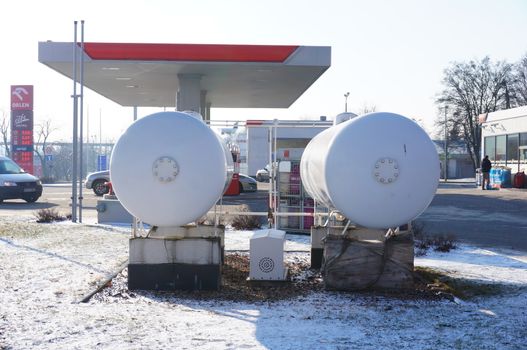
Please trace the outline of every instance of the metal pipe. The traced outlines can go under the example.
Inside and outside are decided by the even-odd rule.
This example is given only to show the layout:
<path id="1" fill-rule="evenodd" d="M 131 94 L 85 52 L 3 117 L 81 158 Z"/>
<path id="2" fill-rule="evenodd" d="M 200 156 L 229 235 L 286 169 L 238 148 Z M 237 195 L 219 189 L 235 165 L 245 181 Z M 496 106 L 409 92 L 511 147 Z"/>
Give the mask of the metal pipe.
<path id="1" fill-rule="evenodd" d="M 350 225 L 351 221 L 352 220 L 348 220 L 341 234 L 343 237 L 346 233 L 346 232 Z"/>
<path id="2" fill-rule="evenodd" d="M 268 163 L 270 167 L 269 170 L 269 193 L 268 191 L 269 199 L 268 203 L 269 209 L 270 209 L 274 212 L 273 204 L 272 189 L 272 130 L 269 126 L 268 131 L 268 139 L 269 145 L 268 150 L 269 152 Z M 273 221 L 275 221 L 274 217 L 273 216 Z"/>
<path id="3" fill-rule="evenodd" d="M 74 32 L 73 55 L 73 97 L 73 126 L 72 145 L 73 149 L 72 160 L 72 217 L 72 222 L 77 222 L 77 131 L 77 114 L 78 110 L 77 101 L 77 21 L 74 21 Z"/>
<path id="4" fill-rule="evenodd" d="M 90 173 L 90 152 L 91 148 L 90 141 L 90 116 L 89 103 L 87 106 L 86 131 L 86 135 L 87 137 L 86 144 L 87 142 L 86 162 L 86 173 Z"/>
<path id="5" fill-rule="evenodd" d="M 82 213 L 83 191 L 83 187 L 82 183 L 84 166 L 83 165 L 83 135 L 84 131 L 83 128 L 84 120 L 83 122 L 84 99 L 83 89 L 84 85 L 84 20 L 81 20 L 81 42 L 80 65 L 80 111 L 79 152 L 79 175 L 78 179 L 79 183 L 79 208 L 78 206 L 79 213 L 78 217 L 81 224 L 82 222 Z"/>
<path id="6" fill-rule="evenodd" d="M 269 212 L 259 212 L 237 211 L 224 211 L 220 209 L 215 211 L 210 211 L 206 214 L 212 215 L 216 214 L 217 215 L 229 215 L 250 216 L 267 216 Z M 316 217 L 321 216 L 319 217 L 329 216 L 329 213 L 323 213 L 301 212 L 278 212 L 275 214 L 279 217 Z"/>
<path id="7" fill-rule="evenodd" d="M 339 212 L 341 211 L 335 210 L 333 210 L 328 213 L 330 214 L 327 214 L 328 217 L 326 221 L 323 225 L 323 227 L 327 227 L 332 216 L 336 215 L 334 214 L 339 214 L 343 215 Z"/>
<path id="8" fill-rule="evenodd" d="M 300 121 L 294 124 L 280 123 L 280 120 L 276 126 L 278 128 L 328 128 L 334 124 L 331 122 L 321 122 L 317 120 L 312 121 Z M 273 126 L 268 124 L 256 125 L 248 125 L 241 121 L 216 120 L 210 122 L 208 121 L 204 121 L 207 125 L 214 126 L 233 126 L 237 121 L 239 127 L 264 128 L 268 128 Z"/>
<path id="9" fill-rule="evenodd" d="M 137 233 L 137 223 L 138 219 L 134 216 L 133 221 L 133 225 L 132 229 L 133 233 L 133 237 L 135 238 Z M 136 121 L 137 119 L 137 106 L 134 106 L 133 109 L 133 121 Z"/>
<path id="10" fill-rule="evenodd" d="M 275 118 L 273 127 L 274 133 L 274 144 L 273 148 L 274 150 L 273 155 L 274 153 L 272 169 L 273 169 L 273 180 L 274 204 L 274 218 L 278 212 L 278 194 L 277 181 L 278 177 L 277 172 L 278 168 L 275 168 L 275 163 L 277 166 L 277 128 L 278 120 L 276 119 Z M 279 220 L 274 220 L 274 229 L 277 229 L 277 221 Z"/>

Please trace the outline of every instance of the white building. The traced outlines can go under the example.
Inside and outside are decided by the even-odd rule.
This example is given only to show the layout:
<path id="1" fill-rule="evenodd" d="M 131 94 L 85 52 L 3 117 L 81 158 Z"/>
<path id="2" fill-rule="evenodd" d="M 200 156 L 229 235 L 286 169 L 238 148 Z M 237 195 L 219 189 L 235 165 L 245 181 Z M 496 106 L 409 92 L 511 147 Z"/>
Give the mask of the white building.
<path id="1" fill-rule="evenodd" d="M 513 174 L 519 171 L 527 171 L 527 106 L 498 111 L 479 116 L 482 129 L 482 145 L 481 158 L 488 155 L 494 166 L 506 166 L 511 168 L 511 173 Z"/>
<path id="2" fill-rule="evenodd" d="M 447 171 L 448 171 L 447 178 L 449 179 L 464 178 L 473 178 L 475 174 L 473 162 L 467 149 L 466 143 L 462 141 L 456 141 L 452 142 L 448 142 L 448 164 Z M 440 159 L 441 173 L 441 178 L 444 177 L 445 156 L 444 155 L 444 140 L 433 140 Z"/>
<path id="3" fill-rule="evenodd" d="M 276 130 L 276 150 L 285 154 L 276 154 L 277 159 L 291 158 L 292 159 L 300 159 L 301 154 L 296 154 L 299 149 L 304 149 L 312 138 L 322 131 L 333 125 L 333 121 L 319 120 L 291 120 L 287 121 L 281 120 L 247 120 L 246 127 L 247 152 L 246 156 L 247 162 L 247 175 L 252 176 L 256 175 L 257 170 L 264 168 L 269 163 L 270 153 L 274 151 L 269 148 L 270 134 L 272 134 L 272 149 L 274 149 L 274 130 Z M 242 159 L 244 158 L 242 153 Z"/>

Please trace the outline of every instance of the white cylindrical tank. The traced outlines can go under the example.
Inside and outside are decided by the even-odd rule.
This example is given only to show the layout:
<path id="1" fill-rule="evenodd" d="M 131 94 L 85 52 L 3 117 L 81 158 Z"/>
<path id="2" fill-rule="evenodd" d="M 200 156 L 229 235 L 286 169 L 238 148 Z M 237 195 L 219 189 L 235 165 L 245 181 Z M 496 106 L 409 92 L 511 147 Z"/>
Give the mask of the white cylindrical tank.
<path id="1" fill-rule="evenodd" d="M 409 222 L 420 214 L 427 208 L 434 196 L 438 185 L 440 172 L 438 155 L 434 145 L 424 130 L 412 120 L 397 114 L 380 112 L 363 115 L 334 126 L 322 132 L 312 139 L 303 154 L 301 161 L 301 178 L 306 191 L 316 200 L 331 208 L 336 209 L 357 224 L 372 228 L 393 228 Z"/>
<path id="2" fill-rule="evenodd" d="M 149 224 L 159 226 L 178 226 L 192 222 L 204 215 L 221 196 L 230 180 L 229 172 L 232 168 L 232 158 L 215 132 L 195 116 L 179 112 L 162 112 L 153 114 L 138 120 L 131 125 L 118 140 L 113 150 L 110 165 L 110 176 L 115 193 L 125 208 L 134 216 Z"/>

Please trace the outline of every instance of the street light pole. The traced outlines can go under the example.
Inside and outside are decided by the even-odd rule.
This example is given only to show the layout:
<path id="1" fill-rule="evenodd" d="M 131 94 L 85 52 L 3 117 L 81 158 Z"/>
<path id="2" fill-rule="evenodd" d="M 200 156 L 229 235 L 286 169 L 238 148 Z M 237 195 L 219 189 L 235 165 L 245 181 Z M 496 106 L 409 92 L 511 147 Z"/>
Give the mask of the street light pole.
<path id="1" fill-rule="evenodd" d="M 346 92 L 344 95 L 345 99 L 345 111 L 347 114 L 347 101 L 350 94 L 350 92 Z"/>
<path id="2" fill-rule="evenodd" d="M 78 194 L 77 189 L 78 182 L 77 171 L 78 149 L 77 151 L 78 123 L 78 107 L 77 84 L 77 56 L 78 52 L 77 43 L 77 21 L 74 21 L 74 32 L 73 55 L 73 122 L 72 145 L 73 150 L 72 159 L 72 194 L 71 198 L 72 202 L 71 222 L 77 222 L 77 199 Z"/>
<path id="3" fill-rule="evenodd" d="M 78 175 L 79 186 L 78 195 L 79 193 L 78 204 L 78 221 L 82 224 L 82 217 L 83 189 L 82 182 L 84 169 L 83 162 L 83 152 L 84 144 L 83 135 L 84 131 L 83 128 L 84 123 L 83 119 L 84 103 L 84 20 L 81 20 L 81 32 L 80 73 L 80 108 L 79 131 L 79 177 Z"/>
<path id="4" fill-rule="evenodd" d="M 444 165 L 444 181 L 447 182 L 448 170 L 448 145 L 447 147 L 448 141 L 448 137 L 447 120 L 448 106 L 445 106 L 444 117 L 445 117 L 444 134 L 444 154 L 445 158 Z"/>

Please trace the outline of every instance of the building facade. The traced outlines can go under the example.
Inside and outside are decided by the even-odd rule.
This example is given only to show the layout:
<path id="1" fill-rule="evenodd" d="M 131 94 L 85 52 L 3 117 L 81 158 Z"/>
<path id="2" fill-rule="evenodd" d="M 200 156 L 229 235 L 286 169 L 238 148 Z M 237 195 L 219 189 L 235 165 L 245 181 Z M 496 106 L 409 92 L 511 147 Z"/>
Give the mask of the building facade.
<path id="1" fill-rule="evenodd" d="M 515 108 L 493 112 L 480 116 L 480 122 L 482 130 L 482 149 L 481 158 L 488 155 L 494 166 L 505 166 L 511 168 L 511 174 L 522 171 L 527 171 L 527 106 L 523 106 Z"/>

